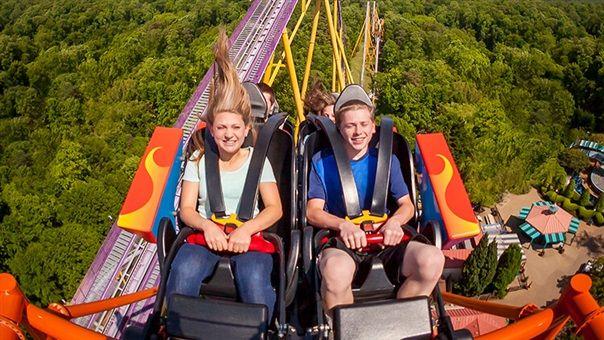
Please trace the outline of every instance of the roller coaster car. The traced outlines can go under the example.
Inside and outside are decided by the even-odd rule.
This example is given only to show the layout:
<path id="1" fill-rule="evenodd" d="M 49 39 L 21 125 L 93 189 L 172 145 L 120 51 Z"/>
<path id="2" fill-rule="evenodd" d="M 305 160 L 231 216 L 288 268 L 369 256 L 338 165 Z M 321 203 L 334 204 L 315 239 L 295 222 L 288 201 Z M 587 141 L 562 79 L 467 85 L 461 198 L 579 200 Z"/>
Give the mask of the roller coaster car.
<path id="1" fill-rule="evenodd" d="M 433 327 L 428 297 L 394 300 L 398 287 L 389 280 L 384 269 L 384 265 L 378 257 L 373 257 L 370 261 L 360 265 L 352 284 L 355 303 L 334 308 L 334 317 L 333 330 L 336 339 L 395 339 L 408 338 L 419 339 L 432 337 Z M 323 242 L 329 231 L 315 228 L 309 225 L 306 219 L 306 209 L 309 172 L 313 155 L 325 148 L 332 148 L 337 153 L 331 141 L 340 136 L 333 136 L 336 127 L 328 119 L 311 115 L 307 124 L 301 129 L 299 148 L 300 175 L 299 182 L 300 204 L 299 208 L 301 225 L 305 226 L 303 233 L 303 262 L 304 272 L 314 291 L 317 315 L 317 326 L 311 331 L 320 338 L 328 337 L 330 327 L 325 323 L 320 294 L 320 286 L 317 257 Z M 392 134 L 392 152 L 399 160 L 404 179 L 409 191 L 411 200 L 416 208 L 414 216 L 408 224 L 416 233 L 420 226 L 417 208 L 417 197 L 414 165 L 411 152 L 405 139 L 397 133 Z M 466 331 L 456 335 L 451 330 L 442 333 L 449 333 L 448 338 L 469 338 Z M 373 135 L 370 148 L 378 146 L 382 132 Z M 378 130 L 385 128 L 392 130 L 392 120 L 383 117 L 382 122 L 387 122 L 386 126 L 382 125 Z M 396 203 L 389 199 L 387 204 L 390 211 L 395 211 L 397 207 Z"/>
<path id="2" fill-rule="evenodd" d="M 261 232 L 264 243 L 260 243 L 261 251 L 272 253 L 275 261 L 272 281 L 277 290 L 277 305 L 275 311 L 275 324 L 268 319 L 268 308 L 263 305 L 237 302 L 237 291 L 229 257 L 225 256 L 220 259 L 212 276 L 203 283 L 199 297 L 192 297 L 173 295 L 168 305 L 166 302 L 166 286 L 172 263 L 179 249 L 188 237 L 198 232 L 180 222 L 181 230 L 177 235 L 169 218 L 162 219 L 158 237 L 158 252 L 161 280 L 152 315 L 146 325 L 145 330 L 128 329 L 125 336 L 132 339 L 162 337 L 170 338 L 205 339 L 262 339 L 274 335 L 282 336 L 289 330 L 286 321 L 285 309 L 292 301 L 295 294 L 297 275 L 297 262 L 300 246 L 300 232 L 296 228 L 295 192 L 292 183 L 295 183 L 293 142 L 290 134 L 278 128 L 287 116 L 283 113 L 272 116 L 261 129 L 257 144 L 268 143 L 266 155 L 270 162 L 278 185 L 283 209 L 283 217 L 273 227 L 275 232 Z M 201 129 L 195 133 L 204 135 L 205 129 Z M 250 172 L 254 166 L 254 158 L 251 159 Z M 253 240 L 250 249 L 255 248 Z"/>

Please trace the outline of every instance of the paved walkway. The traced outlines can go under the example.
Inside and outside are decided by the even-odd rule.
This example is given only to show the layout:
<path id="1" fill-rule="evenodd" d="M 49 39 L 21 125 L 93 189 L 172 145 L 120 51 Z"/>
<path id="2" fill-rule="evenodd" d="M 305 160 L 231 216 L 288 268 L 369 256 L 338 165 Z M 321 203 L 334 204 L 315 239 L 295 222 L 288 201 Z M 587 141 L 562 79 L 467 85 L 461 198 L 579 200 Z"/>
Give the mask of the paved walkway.
<path id="1" fill-rule="evenodd" d="M 568 279 L 578 270 L 580 265 L 591 258 L 604 255 L 604 227 L 591 226 L 581 222 L 577 236 L 572 245 L 565 244 L 565 253 L 559 254 L 555 249 L 547 248 L 543 257 L 538 256 L 539 250 L 527 249 L 527 239 L 520 235 L 527 258 L 526 269 L 526 274 L 529 278 L 528 282 L 532 282 L 530 289 L 511 292 L 502 300 L 506 303 L 516 305 L 522 305 L 532 303 L 538 306 L 546 306 L 557 300 Z M 502 200 L 497 206 L 508 230 L 517 231 L 516 227 L 521 223 L 520 219 L 516 218 L 521 208 L 527 206 L 536 201 L 542 200 L 534 188 L 526 195 L 518 195 L 506 194 Z M 519 282 L 515 281 L 509 287 L 517 286 Z"/>

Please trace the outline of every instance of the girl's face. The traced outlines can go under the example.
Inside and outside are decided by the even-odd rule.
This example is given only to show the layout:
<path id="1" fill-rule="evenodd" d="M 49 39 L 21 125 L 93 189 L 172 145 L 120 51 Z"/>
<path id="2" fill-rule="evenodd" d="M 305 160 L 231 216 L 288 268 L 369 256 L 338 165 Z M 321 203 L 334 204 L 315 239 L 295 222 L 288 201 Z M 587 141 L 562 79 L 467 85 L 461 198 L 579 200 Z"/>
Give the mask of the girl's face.
<path id="1" fill-rule="evenodd" d="M 250 129 L 245 123 L 241 115 L 233 112 L 221 112 L 215 115 L 213 123 L 210 128 L 218 148 L 219 154 L 230 154 L 232 155 L 238 152 L 242 145 Z"/>

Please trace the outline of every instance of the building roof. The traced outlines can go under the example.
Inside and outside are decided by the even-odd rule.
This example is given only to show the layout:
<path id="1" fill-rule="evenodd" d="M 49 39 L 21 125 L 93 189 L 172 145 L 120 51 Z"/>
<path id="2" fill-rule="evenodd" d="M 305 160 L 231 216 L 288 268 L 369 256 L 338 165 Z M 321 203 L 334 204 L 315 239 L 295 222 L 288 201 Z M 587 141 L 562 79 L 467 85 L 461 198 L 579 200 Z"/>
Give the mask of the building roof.
<path id="1" fill-rule="evenodd" d="M 506 318 L 501 317 L 489 314 L 466 308 L 454 308 L 446 310 L 451 319 L 452 324 L 455 330 L 466 328 L 471 332 L 473 336 L 483 335 L 506 326 L 508 322 Z"/>
<path id="2" fill-rule="evenodd" d="M 445 257 L 445 268 L 459 268 L 463 267 L 463 264 L 470 254 L 473 249 L 447 249 L 442 251 Z"/>

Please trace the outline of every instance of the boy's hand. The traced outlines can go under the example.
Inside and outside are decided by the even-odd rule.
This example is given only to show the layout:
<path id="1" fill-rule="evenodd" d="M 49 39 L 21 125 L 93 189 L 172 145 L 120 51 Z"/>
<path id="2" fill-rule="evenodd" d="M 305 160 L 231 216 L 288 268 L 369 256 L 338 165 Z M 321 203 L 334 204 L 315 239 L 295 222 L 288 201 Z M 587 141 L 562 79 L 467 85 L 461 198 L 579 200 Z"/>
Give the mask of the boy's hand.
<path id="1" fill-rule="evenodd" d="M 339 235 L 347 247 L 353 249 L 359 249 L 367 246 L 367 242 L 365 232 L 358 226 L 346 220 L 338 225 Z"/>
<path id="2" fill-rule="evenodd" d="M 228 251 L 239 253 L 243 253 L 248 251 L 251 241 L 251 235 L 242 225 L 236 229 L 228 235 Z"/>
<path id="3" fill-rule="evenodd" d="M 399 244 L 402 239 L 404 235 L 404 232 L 400 225 L 398 221 L 394 220 L 387 220 L 382 226 L 379 231 L 379 232 L 383 234 L 383 244 L 386 246 L 393 246 Z"/>

